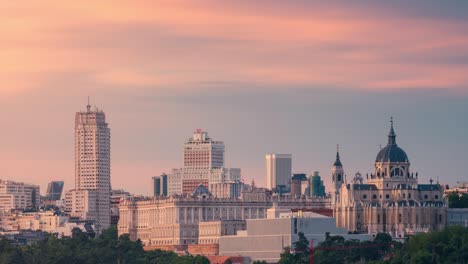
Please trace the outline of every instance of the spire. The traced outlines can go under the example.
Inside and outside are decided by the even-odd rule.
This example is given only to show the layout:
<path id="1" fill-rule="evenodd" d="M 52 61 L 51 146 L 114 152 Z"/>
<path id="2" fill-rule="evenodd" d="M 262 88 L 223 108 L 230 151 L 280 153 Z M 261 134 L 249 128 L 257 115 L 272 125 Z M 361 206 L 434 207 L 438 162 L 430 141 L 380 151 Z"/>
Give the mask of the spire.
<path id="1" fill-rule="evenodd" d="M 339 145 L 337 145 L 336 161 L 335 162 L 333 166 L 338 167 L 342 167 L 342 164 L 340 160 L 339 151 Z"/>
<path id="2" fill-rule="evenodd" d="M 388 136 L 388 145 L 396 145 L 396 135 L 394 131 L 393 123 L 394 123 L 393 121 L 393 117 L 391 117 L 390 121 L 391 125 L 390 132 Z"/>
<path id="3" fill-rule="evenodd" d="M 87 111 L 90 112 L 91 110 L 90 99 L 89 95 L 88 98 Z"/>

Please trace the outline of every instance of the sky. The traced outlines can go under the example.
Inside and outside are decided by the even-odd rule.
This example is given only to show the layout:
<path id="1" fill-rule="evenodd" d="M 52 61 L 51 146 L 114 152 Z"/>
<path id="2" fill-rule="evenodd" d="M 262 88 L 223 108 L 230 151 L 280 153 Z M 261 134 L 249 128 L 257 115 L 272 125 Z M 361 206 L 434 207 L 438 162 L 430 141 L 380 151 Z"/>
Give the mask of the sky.
<path id="1" fill-rule="evenodd" d="M 0 123 L 0 178 L 39 184 L 43 193 L 50 180 L 65 180 L 65 189 L 73 189 L 74 167 L 74 113 L 85 109 L 89 95 L 92 104 L 105 111 L 112 135 L 112 187 L 125 189 L 136 194 L 151 194 L 151 177 L 182 166 L 182 146 L 197 128 L 205 129 L 213 139 L 224 141 L 226 148 L 226 166 L 240 168 L 246 183 L 254 179 L 257 185 L 265 185 L 265 154 L 271 152 L 293 154 L 293 172 L 319 171 L 329 189 L 331 182 L 331 170 L 338 143 L 346 175 L 351 178 L 357 172 L 370 173 L 380 145 L 386 145 L 390 116 L 394 117 L 397 142 L 408 154 L 412 170 L 419 173 L 421 183 L 433 178 L 450 185 L 468 178 L 465 168 L 468 156 L 468 1 L 161 1 L 0 1 Z"/>

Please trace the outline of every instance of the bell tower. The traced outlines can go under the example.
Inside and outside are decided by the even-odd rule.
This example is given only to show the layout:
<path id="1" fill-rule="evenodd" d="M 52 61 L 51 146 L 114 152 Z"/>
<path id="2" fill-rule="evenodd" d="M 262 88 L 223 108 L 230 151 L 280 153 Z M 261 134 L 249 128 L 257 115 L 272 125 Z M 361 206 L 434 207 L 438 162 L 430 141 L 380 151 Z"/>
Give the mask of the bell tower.
<path id="1" fill-rule="evenodd" d="M 344 182 L 344 173 L 343 166 L 340 160 L 339 149 L 339 145 L 337 145 L 337 148 L 336 159 L 332 167 L 332 181 L 333 185 L 332 198 L 332 205 L 334 205 L 339 202 L 339 194 L 341 187 Z"/>

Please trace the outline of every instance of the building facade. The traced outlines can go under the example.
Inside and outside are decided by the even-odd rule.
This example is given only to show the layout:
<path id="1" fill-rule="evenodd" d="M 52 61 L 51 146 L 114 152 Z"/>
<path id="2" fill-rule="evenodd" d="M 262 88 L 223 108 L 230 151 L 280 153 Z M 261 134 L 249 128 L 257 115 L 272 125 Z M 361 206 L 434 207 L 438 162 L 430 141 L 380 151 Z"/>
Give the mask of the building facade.
<path id="1" fill-rule="evenodd" d="M 379 151 L 375 161 L 374 173 L 367 175 L 365 180 L 359 172 L 354 178 L 349 180 L 345 176 L 339 153 L 337 153 L 336 160 L 332 168 L 332 178 L 334 190 L 332 192 L 332 205 L 334 209 L 334 214 L 338 226 L 345 227 L 350 231 L 365 233 L 387 232 L 394 237 L 403 237 L 407 234 L 443 228 L 446 224 L 446 204 L 443 198 L 443 187 L 437 183 L 423 184 L 418 184 L 418 173 L 411 172 L 409 159 L 405 151 L 397 145 L 392 120 L 387 146 Z"/>
<path id="2" fill-rule="evenodd" d="M 307 189 L 308 183 L 306 174 L 302 173 L 296 173 L 298 174 L 294 174 L 291 179 L 291 191 L 290 189 L 291 196 L 295 197 L 299 197 L 303 195 L 305 192 L 306 187 Z M 304 187 L 305 185 L 305 189 Z"/>
<path id="3" fill-rule="evenodd" d="M 223 142 L 219 141 L 215 141 L 208 137 L 208 133 L 204 132 L 200 129 L 197 129 L 192 137 L 184 145 L 184 167 L 189 168 L 203 168 L 207 169 L 216 168 L 220 168 L 224 167 L 224 157 L 225 147 Z"/>
<path id="4" fill-rule="evenodd" d="M 323 197 L 326 195 L 325 188 L 323 181 L 320 176 L 318 171 L 316 171 L 310 176 L 309 181 L 310 179 L 310 196 L 313 197 Z"/>
<path id="5" fill-rule="evenodd" d="M 230 181 L 232 182 L 224 183 L 218 183 L 210 184 L 209 189 L 212 195 L 217 198 L 237 198 L 241 196 L 241 193 L 243 186 L 242 182 L 238 181 Z"/>
<path id="6" fill-rule="evenodd" d="M 348 234 L 347 229 L 337 227 L 334 218 L 325 216 L 314 212 L 290 212 L 292 210 L 272 208 L 267 211 L 268 218 L 264 219 L 250 219 L 246 220 L 247 226 L 245 231 L 238 231 L 236 235 L 221 236 L 219 246 L 219 254 L 227 256 L 247 256 L 253 261 L 265 261 L 268 263 L 277 263 L 286 246 L 294 249 L 294 242 L 299 240 L 299 233 L 303 233 L 309 241 L 314 240 L 317 244 L 325 240 L 327 231 L 332 235 L 338 235 L 342 236 L 346 239 L 353 239 L 366 240 L 370 239 L 371 235 Z"/>
<path id="7" fill-rule="evenodd" d="M 91 111 L 91 107 L 88 103 L 86 112 L 77 112 L 75 118 L 75 189 L 71 191 L 67 194 L 68 201 L 66 203 L 73 214 L 77 214 L 82 216 L 87 220 L 91 220 L 95 221 L 96 229 L 98 233 L 102 230 L 110 226 L 110 194 L 111 190 L 110 173 L 110 129 L 106 122 L 105 113 L 97 109 Z"/>
<path id="8" fill-rule="evenodd" d="M 290 188 L 290 180 L 292 176 L 292 154 L 277 154 L 273 153 L 271 154 L 266 154 L 265 158 L 266 160 L 266 178 L 267 188 L 271 190 L 276 190 L 282 193 L 289 192 Z"/>
<path id="9" fill-rule="evenodd" d="M 0 180 L 0 211 L 9 211 L 13 209 L 19 209 L 17 210 L 36 208 L 40 205 L 40 186 L 25 183 L 6 180 Z"/>
<path id="10" fill-rule="evenodd" d="M 447 208 L 447 226 L 456 225 L 462 226 L 464 227 L 468 227 L 468 208 Z"/>
<path id="11" fill-rule="evenodd" d="M 120 218 L 118 226 L 119 236 L 123 234 L 129 234 L 132 240 L 140 239 L 145 246 L 155 246 L 159 247 L 173 245 L 187 245 L 200 243 L 200 223 L 216 221 L 233 220 L 241 220 L 262 218 L 266 218 L 266 212 L 275 202 L 279 207 L 292 208 L 323 208 L 329 206 L 328 201 L 321 199 L 294 199 L 282 197 L 270 198 L 263 200 L 256 200 L 224 199 L 214 198 L 209 192 L 207 188 L 199 186 L 195 191 L 193 195 L 184 197 L 155 198 L 145 201 L 124 200 L 120 205 Z M 209 239 L 203 236 L 209 234 L 201 234 L 203 240 Z"/>
<path id="12" fill-rule="evenodd" d="M 155 176 L 152 178 L 153 182 L 153 196 L 160 196 L 161 194 L 161 178 L 159 176 Z"/>
<path id="13" fill-rule="evenodd" d="M 457 193 L 460 195 L 464 194 L 468 194 L 468 183 L 467 181 L 463 181 L 461 182 L 457 182 L 456 186 L 450 189 L 451 188 L 446 188 L 444 192 L 445 194 L 446 195 L 453 192 Z"/>
<path id="14" fill-rule="evenodd" d="M 167 196 L 183 194 L 190 194 L 201 184 L 210 188 L 219 184 L 227 184 L 239 182 L 241 179 L 241 170 L 238 168 L 224 168 L 224 157 L 225 147 L 223 142 L 219 141 L 215 141 L 208 137 L 208 133 L 198 129 L 184 146 L 184 167 L 177 169 L 173 169 L 171 174 L 167 176 Z M 162 177 L 161 179 L 161 185 L 165 185 Z"/>
<path id="15" fill-rule="evenodd" d="M 62 199 L 62 195 L 64 183 L 63 181 L 53 181 L 49 183 L 47 188 L 46 199 L 53 201 L 61 200 Z"/>

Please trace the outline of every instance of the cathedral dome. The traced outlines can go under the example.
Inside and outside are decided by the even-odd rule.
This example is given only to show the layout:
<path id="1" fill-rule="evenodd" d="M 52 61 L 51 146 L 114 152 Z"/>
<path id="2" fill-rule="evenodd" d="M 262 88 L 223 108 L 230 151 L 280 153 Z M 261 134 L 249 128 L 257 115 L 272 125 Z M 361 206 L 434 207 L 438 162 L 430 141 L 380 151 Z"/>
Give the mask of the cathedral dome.
<path id="1" fill-rule="evenodd" d="M 399 147 L 396 145 L 389 145 L 382 149 L 381 149 L 376 158 L 376 162 L 407 162 L 409 161 L 407 155 L 404 150 Z"/>
<path id="2" fill-rule="evenodd" d="M 397 146 L 396 141 L 396 136 L 394 132 L 393 124 L 393 120 L 391 120 L 391 127 L 390 132 L 388 138 L 388 142 L 387 146 L 380 150 L 376 158 L 376 162 L 409 162 L 408 156 L 404 150 Z"/>

